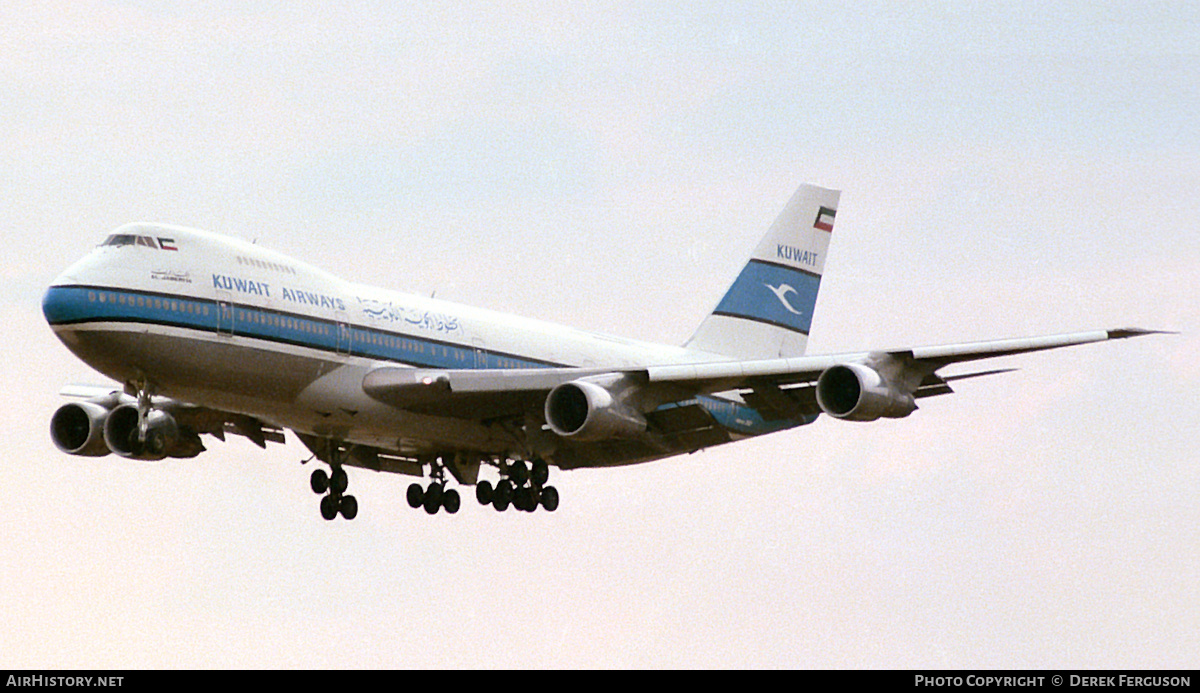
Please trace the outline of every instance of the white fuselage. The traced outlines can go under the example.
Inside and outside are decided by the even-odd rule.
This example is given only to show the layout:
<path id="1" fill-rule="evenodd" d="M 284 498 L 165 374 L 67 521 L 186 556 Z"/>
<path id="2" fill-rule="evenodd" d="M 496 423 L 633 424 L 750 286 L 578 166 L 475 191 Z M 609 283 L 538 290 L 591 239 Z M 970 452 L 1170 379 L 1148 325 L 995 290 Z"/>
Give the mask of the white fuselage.
<path id="1" fill-rule="evenodd" d="M 504 455 L 513 444 L 511 436 L 478 421 L 402 411 L 366 396 L 361 385 L 365 374 L 381 365 L 454 369 L 508 369 L 564 366 L 629 368 L 647 365 L 730 360 L 715 354 L 588 333 L 571 328 L 345 281 L 307 264 L 253 244 L 205 232 L 163 225 L 133 224 L 120 229 L 54 281 L 43 302 L 47 318 L 60 339 L 85 362 L 118 381 L 198 405 L 252 416 L 282 428 L 410 454 L 460 448 Z"/>

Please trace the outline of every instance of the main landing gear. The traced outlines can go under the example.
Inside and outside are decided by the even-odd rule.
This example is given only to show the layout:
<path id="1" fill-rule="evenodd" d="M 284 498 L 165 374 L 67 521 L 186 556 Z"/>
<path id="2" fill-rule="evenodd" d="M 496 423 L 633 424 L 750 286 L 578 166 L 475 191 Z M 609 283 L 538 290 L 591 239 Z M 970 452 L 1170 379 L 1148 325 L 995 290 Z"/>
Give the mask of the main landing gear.
<path id="1" fill-rule="evenodd" d="M 461 497 L 456 489 L 446 489 L 445 475 L 446 467 L 440 460 L 434 459 L 431 463 L 431 482 L 428 488 L 424 488 L 418 483 L 413 483 L 408 487 L 406 495 L 408 504 L 414 509 L 423 507 L 428 514 L 432 515 L 444 508 L 448 514 L 456 514 L 461 506 Z"/>
<path id="2" fill-rule="evenodd" d="M 348 483 L 348 477 L 340 463 L 331 463 L 331 474 L 326 474 L 325 470 L 321 469 L 314 470 L 310 478 L 310 484 L 313 492 L 319 495 L 328 493 L 320 501 L 320 511 L 323 518 L 328 521 L 335 519 L 339 513 L 347 520 L 352 520 L 356 517 L 358 510 L 357 500 L 351 495 L 345 495 Z"/>
<path id="3" fill-rule="evenodd" d="M 448 514 L 456 514 L 461 506 L 461 497 L 456 489 L 446 489 L 444 479 L 439 472 L 428 488 L 422 488 L 420 484 L 414 483 L 409 486 L 406 495 L 408 503 L 413 509 L 423 507 L 427 513 L 431 515 L 435 514 L 441 509 L 445 509 Z"/>
<path id="4" fill-rule="evenodd" d="M 558 491 L 552 486 L 547 485 L 549 471 L 545 461 L 535 459 L 528 467 L 524 461 L 518 460 L 501 467 L 501 479 L 494 488 L 487 480 L 479 481 L 476 485 L 476 499 L 482 505 L 492 505 L 499 513 L 507 510 L 510 505 L 515 508 L 527 512 L 533 512 L 540 506 L 551 513 L 558 508 L 559 502 Z"/>
<path id="5" fill-rule="evenodd" d="M 540 507 L 553 513 L 559 506 L 558 490 L 548 484 L 549 470 L 547 463 L 539 458 L 529 462 L 523 460 L 442 458 L 435 457 L 416 460 L 420 465 L 429 464 L 430 480 L 427 487 L 415 482 L 407 488 L 406 500 L 413 509 L 422 508 L 432 516 L 443 510 L 449 514 L 456 514 L 461 508 L 462 500 L 459 490 L 447 487 L 448 470 L 459 484 L 476 484 L 475 497 L 481 505 L 490 505 L 501 513 L 511 507 L 531 513 Z M 356 497 L 346 494 L 348 483 L 344 462 L 359 459 L 349 457 L 354 447 L 346 448 L 336 440 L 301 437 L 313 453 L 313 457 L 329 465 L 328 471 L 320 467 L 310 474 L 310 487 L 315 494 L 321 496 L 320 511 L 324 520 L 331 521 L 340 515 L 347 520 L 355 519 L 359 510 Z M 500 480 L 494 485 L 486 480 L 477 480 L 480 464 L 492 466 L 499 470 Z"/>
<path id="6" fill-rule="evenodd" d="M 555 511 L 559 504 L 559 495 L 554 487 L 546 485 L 550 473 L 547 464 L 541 460 L 534 460 L 531 464 L 521 461 L 493 463 L 500 471 L 501 479 L 494 487 L 487 479 L 476 482 L 476 499 L 482 505 L 490 505 L 501 512 L 511 507 L 528 512 L 534 512 L 539 506 L 548 511 Z M 407 489 L 406 500 L 411 508 L 423 508 L 431 516 L 444 509 L 449 514 L 456 514 L 461 506 L 461 496 L 456 489 L 446 487 L 446 467 L 438 459 L 431 463 L 431 482 L 427 488 L 418 483 L 411 484 Z"/>

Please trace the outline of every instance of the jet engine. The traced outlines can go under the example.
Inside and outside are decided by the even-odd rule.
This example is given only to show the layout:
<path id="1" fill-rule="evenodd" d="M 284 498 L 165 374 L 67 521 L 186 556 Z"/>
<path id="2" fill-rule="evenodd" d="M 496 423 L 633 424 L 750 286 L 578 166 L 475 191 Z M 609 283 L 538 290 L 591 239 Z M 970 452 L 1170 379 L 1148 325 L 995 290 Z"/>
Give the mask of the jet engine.
<path id="1" fill-rule="evenodd" d="M 205 449 L 196 433 L 180 429 L 173 416 L 165 410 L 151 409 L 146 416 L 146 429 L 144 437 L 139 434 L 139 414 L 135 404 L 122 404 L 110 412 L 104 425 L 104 441 L 109 449 L 121 456 L 141 460 L 160 460 L 166 457 L 194 457 Z"/>
<path id="2" fill-rule="evenodd" d="M 647 422 L 641 412 L 618 399 L 609 389 L 589 380 L 577 380 L 558 385 L 550 391 L 545 403 L 545 418 L 552 431 L 562 437 L 583 441 L 636 437 L 647 430 Z"/>
<path id="3" fill-rule="evenodd" d="M 873 421 L 880 418 L 904 418 L 917 408 L 913 395 L 895 387 L 873 368 L 862 364 L 841 364 L 829 368 L 822 373 L 817 382 L 816 391 L 817 402 L 824 412 L 836 418 L 855 421 Z"/>
<path id="4" fill-rule="evenodd" d="M 71 402 L 60 407 L 52 417 L 50 426 L 52 442 L 63 452 L 74 455 L 98 457 L 108 455 L 110 451 L 104 440 L 104 429 L 109 410 L 101 405 L 91 402 Z"/>

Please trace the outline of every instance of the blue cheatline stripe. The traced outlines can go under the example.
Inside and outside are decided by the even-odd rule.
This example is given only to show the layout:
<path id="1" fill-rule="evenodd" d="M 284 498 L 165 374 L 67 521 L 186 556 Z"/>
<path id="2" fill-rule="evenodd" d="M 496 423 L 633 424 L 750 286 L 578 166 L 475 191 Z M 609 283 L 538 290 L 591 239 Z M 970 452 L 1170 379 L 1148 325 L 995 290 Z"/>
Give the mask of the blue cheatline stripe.
<path id="1" fill-rule="evenodd" d="M 332 353 L 348 353 L 417 367 L 458 369 L 504 369 L 560 367 L 564 365 L 495 352 L 477 352 L 474 348 L 400 333 L 389 332 L 291 313 L 169 294 L 89 286 L 54 286 L 43 297 L 43 312 L 50 325 L 120 322 L 178 327 L 213 333 L 232 330 L 236 336 L 309 348 Z M 662 408 L 696 403 L 703 407 L 726 429 L 749 435 L 763 434 L 795 426 L 797 422 L 765 421 L 757 411 L 741 403 L 710 396 L 701 396 L 694 400 L 668 405 Z"/>
<path id="2" fill-rule="evenodd" d="M 809 333 L 821 277 L 804 271 L 783 265 L 755 260 L 750 260 L 715 310 L 714 314 L 748 319 L 773 325 L 804 334 Z"/>
<path id="3" fill-rule="evenodd" d="M 457 369 L 544 368 L 562 365 L 519 356 L 406 334 L 381 330 L 294 313 L 170 294 L 88 286 L 56 286 L 49 289 L 43 299 L 43 312 L 50 325 L 66 325 L 96 322 L 120 322 L 172 326 L 214 333 L 221 332 L 254 339 L 309 348 L 321 351 L 369 357 L 419 367 Z"/>

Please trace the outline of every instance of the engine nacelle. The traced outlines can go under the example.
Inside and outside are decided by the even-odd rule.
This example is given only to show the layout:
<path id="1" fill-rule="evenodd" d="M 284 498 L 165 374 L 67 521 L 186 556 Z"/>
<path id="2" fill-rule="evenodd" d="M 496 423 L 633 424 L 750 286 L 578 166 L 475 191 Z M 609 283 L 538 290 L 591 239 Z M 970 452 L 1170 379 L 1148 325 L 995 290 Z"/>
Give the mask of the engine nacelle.
<path id="1" fill-rule="evenodd" d="M 198 435 L 190 431 L 181 431 L 172 415 L 160 409 L 151 409 L 146 416 L 147 425 L 144 440 L 139 434 L 137 406 L 133 404 L 123 404 L 113 409 L 109 414 L 104 426 L 104 440 L 108 448 L 122 457 L 141 460 L 160 460 L 166 457 L 194 457 L 205 449 Z"/>
<path id="2" fill-rule="evenodd" d="M 98 457 L 108 455 L 110 450 L 104 439 L 104 429 L 109 410 L 101 405 L 91 402 L 71 402 L 60 407 L 52 417 L 50 427 L 52 442 L 63 452 L 74 455 Z"/>
<path id="3" fill-rule="evenodd" d="M 647 422 L 641 412 L 618 400 L 611 391 L 596 383 L 585 380 L 577 380 L 559 385 L 550 391 L 545 404 L 545 418 L 552 431 L 562 437 L 583 441 L 592 441 L 616 438 L 638 437 L 647 430 Z"/>
<path id="4" fill-rule="evenodd" d="M 904 418 L 917 408 L 913 395 L 897 389 L 888 383 L 876 370 L 861 364 L 841 364 L 830 368 L 823 372 L 817 382 L 816 393 L 817 402 L 825 413 L 839 419 L 858 421 L 871 421 L 881 418 Z"/>

